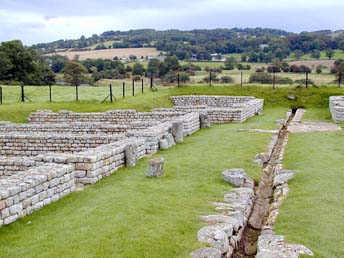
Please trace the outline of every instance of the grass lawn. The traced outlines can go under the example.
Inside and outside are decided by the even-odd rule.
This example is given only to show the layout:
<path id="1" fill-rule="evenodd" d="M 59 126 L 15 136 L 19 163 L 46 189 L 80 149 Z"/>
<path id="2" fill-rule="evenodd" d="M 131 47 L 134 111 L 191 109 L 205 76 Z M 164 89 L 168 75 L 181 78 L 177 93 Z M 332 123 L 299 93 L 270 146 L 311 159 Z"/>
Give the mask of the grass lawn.
<path id="1" fill-rule="evenodd" d="M 285 235 L 287 240 L 293 243 L 298 243 L 303 244 L 312 250 L 317 258 L 340 258 L 344 257 L 344 211 L 343 207 L 344 201 L 344 154 L 344 136 L 343 132 L 333 132 L 329 133 L 291 134 L 285 156 L 284 167 L 288 169 L 294 169 L 298 172 L 295 177 L 290 183 L 290 192 L 287 198 L 282 205 L 279 215 L 277 219 L 276 230 L 278 234 Z"/>
<path id="2" fill-rule="evenodd" d="M 212 128 L 199 131 L 194 135 L 186 138 L 185 142 L 167 151 L 161 151 L 156 156 L 164 156 L 166 161 L 166 177 L 158 179 L 147 179 L 145 175 L 149 159 L 145 158 L 138 163 L 136 167 L 119 169 L 115 174 L 84 190 L 73 194 L 43 209 L 8 226 L 0 228 L 0 257 L 127 257 L 168 258 L 187 257 L 191 251 L 201 246 L 196 237 L 197 232 L 203 225 L 198 215 L 214 213 L 210 201 L 223 201 L 223 194 L 232 188 L 221 179 L 221 171 L 227 168 L 241 167 L 246 169 L 251 176 L 257 179 L 260 177 L 260 168 L 251 161 L 255 154 L 266 150 L 271 135 L 236 131 L 240 128 L 247 127 L 277 128 L 274 121 L 284 116 L 285 108 L 268 109 L 263 116 L 251 118 L 246 124 L 229 124 L 212 126 Z"/>
<path id="3" fill-rule="evenodd" d="M 262 86 L 232 86 L 225 85 L 212 87 L 203 85 L 197 86 L 184 86 L 180 88 L 174 87 L 159 87 L 159 90 L 155 92 L 151 91 L 146 88 L 144 94 L 138 93 L 136 97 L 127 96 L 124 100 L 120 96 L 116 95 L 117 99 L 113 104 L 107 102 L 103 104 L 101 102 L 107 94 L 107 88 L 87 87 L 80 87 L 79 92 L 80 101 L 78 103 L 74 101 L 74 87 L 58 87 L 54 88 L 53 99 L 53 103 L 48 103 L 48 93 L 46 87 L 29 87 L 27 94 L 34 101 L 23 103 L 18 103 L 19 95 L 19 87 L 4 87 L 4 104 L 0 106 L 0 120 L 6 120 L 16 122 L 26 122 L 26 117 L 32 112 L 39 109 L 50 109 L 55 111 L 62 110 L 71 110 L 81 112 L 89 112 L 104 111 L 112 109 L 135 109 L 139 111 L 148 111 L 156 107 L 171 107 L 172 104 L 168 96 L 175 95 L 197 94 L 216 95 L 241 95 L 254 96 L 265 99 L 265 104 L 269 107 L 273 107 L 280 106 L 285 107 L 296 106 L 310 108 L 321 108 L 328 107 L 328 97 L 332 95 L 340 95 L 344 94 L 343 89 L 332 87 L 311 88 L 307 89 L 303 88 L 299 89 L 295 89 L 295 87 L 278 87 L 273 91 L 270 87 Z M 296 100 L 289 100 L 287 96 L 296 96 Z"/>
<path id="4" fill-rule="evenodd" d="M 242 124 L 215 125 L 186 138 L 185 142 L 169 150 L 159 152 L 156 156 L 165 156 L 167 176 L 160 179 L 146 179 L 145 174 L 149 159 L 142 159 L 135 168 L 124 168 L 93 186 L 88 187 L 83 191 L 75 193 L 43 209 L 8 226 L 0 228 L 0 257 L 130 257 L 165 258 L 188 257 L 190 251 L 201 246 L 197 241 L 196 234 L 202 224 L 198 215 L 213 213 L 210 201 L 222 200 L 223 194 L 232 188 L 221 180 L 221 171 L 226 168 L 244 167 L 253 178 L 260 179 L 260 170 L 252 161 L 255 154 L 266 150 L 272 135 L 237 131 L 242 128 L 276 129 L 275 120 L 284 118 L 286 110 L 291 106 L 307 107 L 305 120 L 329 121 L 330 117 L 328 109 L 328 96 L 344 94 L 341 88 L 327 87 L 304 89 L 282 87 L 275 90 L 266 87 L 246 86 L 242 88 L 235 86 L 212 87 L 206 86 L 184 86 L 180 88 L 161 88 L 156 92 L 147 91 L 135 97 L 120 98 L 114 103 L 101 104 L 93 88 L 85 90 L 79 103 L 69 100 L 71 93 L 56 92 L 57 97 L 66 101 L 50 103 L 45 101 L 37 101 L 29 103 L 18 103 L 14 101 L 0 106 L 0 120 L 7 120 L 24 123 L 29 113 L 38 109 L 86 111 L 92 112 L 112 109 L 129 108 L 145 111 L 155 107 L 171 107 L 168 96 L 185 94 L 236 95 L 251 95 L 265 99 L 264 115 L 255 117 Z M 297 176 L 290 182 L 290 194 L 283 204 L 276 226 L 277 232 L 286 236 L 289 241 L 304 244 L 313 250 L 317 257 L 344 257 L 343 240 L 344 218 L 343 201 L 343 147 L 344 141 L 343 132 L 291 135 L 285 157 L 284 168 L 298 170 Z M 32 94 L 40 94 L 41 87 L 34 87 Z M 296 100 L 288 100 L 287 95 L 296 96 Z"/>

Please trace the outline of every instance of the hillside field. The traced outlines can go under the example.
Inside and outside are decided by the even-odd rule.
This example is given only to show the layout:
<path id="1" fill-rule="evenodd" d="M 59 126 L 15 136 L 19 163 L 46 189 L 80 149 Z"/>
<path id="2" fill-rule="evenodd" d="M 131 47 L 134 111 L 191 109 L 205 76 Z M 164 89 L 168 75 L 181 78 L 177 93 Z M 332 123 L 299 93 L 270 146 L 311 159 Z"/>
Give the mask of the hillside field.
<path id="1" fill-rule="evenodd" d="M 111 59 L 111 60 L 116 56 L 119 58 L 125 57 L 127 58 L 131 55 L 136 55 L 139 59 L 142 55 L 143 57 L 150 56 L 155 56 L 159 55 L 160 52 L 154 48 L 119 48 L 117 49 L 108 49 L 100 50 L 78 51 L 69 51 L 59 52 L 51 54 L 47 54 L 50 55 L 50 56 L 56 54 L 64 56 L 67 56 L 71 61 L 75 56 L 79 56 L 79 60 L 84 61 L 82 60 L 91 59 Z"/>

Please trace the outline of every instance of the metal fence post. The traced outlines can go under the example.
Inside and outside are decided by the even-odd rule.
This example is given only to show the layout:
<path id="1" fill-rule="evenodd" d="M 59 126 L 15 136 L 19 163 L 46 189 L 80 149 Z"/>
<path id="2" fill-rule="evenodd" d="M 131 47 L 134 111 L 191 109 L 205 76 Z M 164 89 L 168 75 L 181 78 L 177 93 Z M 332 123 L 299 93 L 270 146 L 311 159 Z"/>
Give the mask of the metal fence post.
<path id="1" fill-rule="evenodd" d="M 0 104 L 4 103 L 3 102 L 3 98 L 2 87 L 0 87 Z"/>
<path id="2" fill-rule="evenodd" d="M 123 82 L 122 89 L 122 93 L 124 99 L 125 97 L 125 82 Z"/>
<path id="3" fill-rule="evenodd" d="M 52 102 L 52 87 L 53 86 L 49 85 L 49 101 Z"/>
<path id="4" fill-rule="evenodd" d="M 135 81 L 133 78 L 132 83 L 132 96 L 135 96 Z"/>

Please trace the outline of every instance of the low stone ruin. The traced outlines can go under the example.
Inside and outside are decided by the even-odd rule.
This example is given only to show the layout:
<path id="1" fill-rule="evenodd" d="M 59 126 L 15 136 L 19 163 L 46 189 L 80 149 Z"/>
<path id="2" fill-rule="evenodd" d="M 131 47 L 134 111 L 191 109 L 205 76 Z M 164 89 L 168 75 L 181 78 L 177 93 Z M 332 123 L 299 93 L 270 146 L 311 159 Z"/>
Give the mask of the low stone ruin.
<path id="1" fill-rule="evenodd" d="M 149 167 L 147 173 L 147 177 L 159 177 L 164 176 L 165 172 L 164 169 L 164 158 L 162 157 L 158 157 L 160 158 L 155 158 L 150 160 L 149 165 Z"/>
<path id="2" fill-rule="evenodd" d="M 201 127 L 205 126 L 206 128 L 207 123 L 243 122 L 249 118 L 257 114 L 261 114 L 263 109 L 264 99 L 256 99 L 255 97 L 241 96 L 213 96 L 191 95 L 188 96 L 174 96 L 170 97 L 175 106 L 174 106 L 173 110 L 181 112 L 191 111 L 205 114 L 206 119 L 202 119 Z M 172 109 L 153 109 L 156 111 L 170 110 Z"/>
<path id="3" fill-rule="evenodd" d="M 333 120 L 337 122 L 344 122 L 344 96 L 331 96 L 329 99 L 329 106 L 332 117 Z"/>
<path id="4" fill-rule="evenodd" d="M 219 110 L 215 112 L 216 107 L 192 108 L 194 96 L 186 96 L 184 102 L 185 108 L 160 109 L 149 112 L 138 112 L 134 110 L 113 110 L 105 112 L 85 113 L 78 113 L 70 111 L 53 112 L 49 110 L 38 111 L 30 114 L 27 124 L 17 124 L 9 122 L 0 122 L 0 225 L 8 224 L 74 191 L 76 187 L 93 184 L 124 166 L 134 166 L 140 158 L 156 153 L 160 149 L 167 149 L 172 147 L 176 144 L 182 143 L 185 137 L 192 134 L 201 128 L 206 128 L 215 122 L 243 121 L 249 117 L 261 111 L 263 101 L 249 97 L 220 97 L 209 97 L 216 100 L 213 105 L 220 105 Z M 157 167 L 158 175 L 162 175 L 161 162 Z M 220 116 L 221 112 L 225 113 L 227 118 Z M 228 102 L 221 101 L 226 98 Z M 235 114 L 229 119 L 231 113 Z M 186 100 L 190 100 L 189 105 Z"/>

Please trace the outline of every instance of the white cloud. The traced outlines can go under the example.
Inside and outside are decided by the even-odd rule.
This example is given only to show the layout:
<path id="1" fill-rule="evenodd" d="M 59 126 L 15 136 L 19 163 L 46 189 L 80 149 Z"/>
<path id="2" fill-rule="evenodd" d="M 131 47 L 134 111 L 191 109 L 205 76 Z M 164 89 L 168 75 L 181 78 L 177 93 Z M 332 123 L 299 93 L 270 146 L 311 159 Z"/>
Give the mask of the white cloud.
<path id="1" fill-rule="evenodd" d="M 133 0 L 129 1 L 119 0 L 91 0 L 87 1 L 81 0 L 52 0 L 48 1 L 34 0 L 29 1 L 21 0 L 1 0 L 3 10 L 0 6 L 0 40 L 22 39 L 27 44 L 50 41 L 62 38 L 77 38 L 83 35 L 88 36 L 108 30 L 125 30 L 139 28 L 174 29 L 212 28 L 223 27 L 265 27 L 280 28 L 292 31 L 327 29 L 339 29 L 344 27 L 344 17 L 342 13 L 344 2 L 336 0 L 315 0 L 311 1 L 293 0 L 284 1 L 270 0 L 192 0 L 187 1 L 183 0 L 167 1 L 159 0 L 143 1 Z"/>

